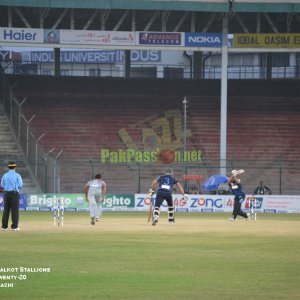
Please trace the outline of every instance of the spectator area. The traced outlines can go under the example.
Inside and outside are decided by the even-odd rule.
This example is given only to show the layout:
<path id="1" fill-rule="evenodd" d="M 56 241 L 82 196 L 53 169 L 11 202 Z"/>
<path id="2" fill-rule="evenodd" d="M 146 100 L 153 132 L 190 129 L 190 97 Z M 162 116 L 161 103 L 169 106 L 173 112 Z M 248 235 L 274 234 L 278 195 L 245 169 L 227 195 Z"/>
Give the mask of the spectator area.
<path id="1" fill-rule="evenodd" d="M 41 191 L 36 187 L 36 184 L 32 174 L 29 173 L 26 164 L 26 160 L 24 160 L 24 156 L 22 152 L 19 148 L 15 138 L 11 133 L 11 130 L 8 124 L 7 119 L 0 104 L 0 162 L 1 160 L 0 168 L 1 176 L 8 170 L 7 166 L 9 161 L 14 161 L 17 165 L 17 170 L 21 175 L 23 180 L 24 186 L 22 190 L 23 193 L 37 193 Z"/>
<path id="2" fill-rule="evenodd" d="M 197 81 L 189 80 L 180 81 L 150 80 L 139 80 L 75 78 L 11 77 L 17 99 L 28 98 L 23 108 L 27 117 L 36 115 L 32 124 L 32 129 L 35 136 L 47 133 L 41 141 L 46 150 L 55 147 L 56 151 L 64 150 L 60 160 L 61 170 L 61 192 L 81 192 L 83 184 L 97 171 L 101 172 L 108 182 L 111 192 L 129 193 L 136 192 L 140 173 L 142 192 L 146 191 L 152 179 L 166 167 L 162 164 L 141 167 L 135 164 L 101 164 L 100 149 L 118 150 L 133 147 L 144 150 L 159 146 L 157 138 L 145 138 L 147 130 L 153 128 L 156 136 L 161 137 L 165 129 L 170 129 L 169 148 L 181 137 L 179 131 L 182 126 L 183 106 L 182 102 L 185 95 L 188 99 L 187 118 L 187 126 L 188 132 L 187 149 L 201 149 L 203 162 L 195 165 L 191 172 L 200 173 L 207 177 L 218 171 L 220 142 L 220 81 L 214 80 Z M 275 193 L 279 193 L 278 187 L 279 177 L 279 160 L 293 168 L 284 171 L 282 180 L 286 189 L 281 193 L 292 193 L 298 190 L 295 176 L 300 170 L 294 162 L 300 159 L 299 85 L 297 81 L 229 81 L 228 102 L 227 157 L 230 163 L 228 171 L 234 168 L 248 168 L 249 172 L 244 176 L 250 194 L 261 178 L 270 186 Z M 177 174 L 183 174 L 182 165 L 174 165 Z M 131 139 L 124 140 L 124 131 Z M 123 131 L 123 141 L 120 136 Z"/>

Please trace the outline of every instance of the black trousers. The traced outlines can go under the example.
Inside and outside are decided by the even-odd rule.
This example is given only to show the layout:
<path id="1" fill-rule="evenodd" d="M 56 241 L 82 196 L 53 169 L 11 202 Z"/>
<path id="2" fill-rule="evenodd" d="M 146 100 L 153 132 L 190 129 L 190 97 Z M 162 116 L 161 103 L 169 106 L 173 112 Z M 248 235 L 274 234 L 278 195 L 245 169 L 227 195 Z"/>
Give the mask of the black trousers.
<path id="1" fill-rule="evenodd" d="M 239 215 L 245 218 L 248 218 L 247 213 L 245 213 L 245 212 L 241 210 L 241 201 L 246 197 L 240 196 L 235 196 L 234 201 L 233 217 L 235 220 L 238 215 Z"/>
<path id="2" fill-rule="evenodd" d="M 168 205 L 168 221 L 174 223 L 175 219 L 173 201 L 171 192 L 165 191 L 158 191 L 155 202 L 153 214 L 154 218 L 156 216 L 158 217 L 160 213 L 160 207 L 162 204 L 164 200 L 166 200 Z"/>
<path id="3" fill-rule="evenodd" d="M 166 200 L 169 207 L 171 206 L 171 207 L 173 206 L 173 202 L 172 195 L 171 193 L 166 191 L 166 192 L 159 191 L 156 196 L 155 205 L 155 207 L 160 207 L 162 204 L 164 200 Z"/>
<path id="4" fill-rule="evenodd" d="M 8 229 L 8 224 L 10 212 L 11 212 L 12 223 L 11 228 L 13 229 L 18 228 L 19 218 L 19 200 L 20 196 L 19 193 L 13 191 L 11 192 L 5 192 L 4 195 L 4 207 L 2 219 L 2 228 L 6 229 L 7 227 Z"/>

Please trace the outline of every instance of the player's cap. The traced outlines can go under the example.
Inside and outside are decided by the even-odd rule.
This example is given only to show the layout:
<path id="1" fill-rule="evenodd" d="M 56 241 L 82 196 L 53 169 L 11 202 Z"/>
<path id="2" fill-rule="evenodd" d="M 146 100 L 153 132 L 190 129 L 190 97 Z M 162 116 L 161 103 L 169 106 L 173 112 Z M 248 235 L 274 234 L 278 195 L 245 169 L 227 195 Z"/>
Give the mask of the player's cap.
<path id="1" fill-rule="evenodd" d="M 95 179 L 101 179 L 102 175 L 101 177 L 101 174 L 96 174 L 95 177 Z"/>
<path id="2" fill-rule="evenodd" d="M 232 170 L 231 174 L 234 176 L 238 175 L 237 174 L 237 170 Z"/>
<path id="3" fill-rule="evenodd" d="M 173 170 L 171 168 L 167 168 L 165 171 L 166 176 L 167 175 L 169 175 L 173 176 Z"/>
<path id="4" fill-rule="evenodd" d="M 17 166 L 15 162 L 12 161 L 8 163 L 8 166 L 9 168 L 13 168 Z"/>

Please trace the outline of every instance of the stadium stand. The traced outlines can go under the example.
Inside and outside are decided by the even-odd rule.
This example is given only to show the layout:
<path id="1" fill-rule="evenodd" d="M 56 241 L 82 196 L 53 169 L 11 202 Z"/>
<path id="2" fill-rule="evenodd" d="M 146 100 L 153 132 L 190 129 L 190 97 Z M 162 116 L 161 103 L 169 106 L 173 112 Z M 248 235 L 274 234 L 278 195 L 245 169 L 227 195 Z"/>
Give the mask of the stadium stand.
<path id="1" fill-rule="evenodd" d="M 11 129 L 8 124 L 7 119 L 0 104 L 0 158 L 1 162 L 0 169 L 1 174 L 7 171 L 7 163 L 10 161 L 14 161 L 17 163 L 17 167 L 18 171 L 22 176 L 24 184 L 24 189 L 22 189 L 22 193 L 35 193 L 40 192 L 35 183 L 32 177 L 28 171 L 26 164 L 26 160 L 22 152 L 18 146 L 17 142 L 12 133 Z"/>
<path id="2" fill-rule="evenodd" d="M 61 169 L 61 192 L 81 192 L 83 183 L 91 177 L 94 171 L 101 171 L 109 183 L 111 192 L 139 192 L 139 186 L 146 191 L 151 179 L 164 169 L 165 165 L 160 164 L 140 166 L 136 164 L 105 164 L 100 161 L 100 149 L 127 149 L 118 132 L 122 129 L 129 133 L 134 145 L 140 149 L 147 150 L 143 144 L 141 130 L 145 127 L 150 127 L 149 122 L 159 119 L 166 111 L 177 110 L 182 114 L 182 98 L 188 96 L 188 128 L 191 132 L 188 142 L 188 148 L 201 149 L 203 162 L 191 165 L 190 171 L 207 176 L 218 171 L 220 114 L 219 81 L 181 81 L 137 80 L 131 80 L 80 78 L 38 78 L 10 76 L 10 80 L 13 84 L 17 97 L 29 97 L 24 107 L 26 116 L 37 115 L 31 125 L 35 136 L 46 133 L 43 144 L 46 149 L 55 148 L 65 151 L 60 161 Z M 242 167 L 249 169 L 245 177 L 249 191 L 256 187 L 258 175 L 266 178 L 274 193 L 279 193 L 280 172 L 285 172 L 284 193 L 294 193 L 297 189 L 296 179 L 290 173 L 298 173 L 300 169 L 295 163 L 300 158 L 298 133 L 300 128 L 300 123 L 297 117 L 299 106 L 297 99 L 299 91 L 296 81 L 256 81 L 229 81 L 228 116 L 228 159 L 231 163 L 228 168 Z M 175 172 L 183 175 L 182 166 L 174 164 Z"/>

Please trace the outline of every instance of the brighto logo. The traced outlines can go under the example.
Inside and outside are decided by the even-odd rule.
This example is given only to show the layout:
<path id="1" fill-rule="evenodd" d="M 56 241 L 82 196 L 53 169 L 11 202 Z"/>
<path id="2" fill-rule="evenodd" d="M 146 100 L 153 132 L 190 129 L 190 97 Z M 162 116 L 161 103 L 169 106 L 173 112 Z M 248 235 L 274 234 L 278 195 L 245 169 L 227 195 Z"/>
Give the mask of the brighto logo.
<path id="1" fill-rule="evenodd" d="M 70 205 L 72 201 L 71 198 L 67 197 L 58 197 L 55 195 L 47 195 L 43 194 L 45 195 L 30 195 L 29 200 L 29 206 L 44 206 L 50 207 L 52 206 L 59 201 L 62 201 L 64 205 Z"/>
<path id="2" fill-rule="evenodd" d="M 121 206 L 129 206 L 131 204 L 131 200 L 132 199 L 121 196 L 121 197 L 112 196 L 114 197 L 109 197 L 105 199 L 105 201 L 106 207 Z"/>

